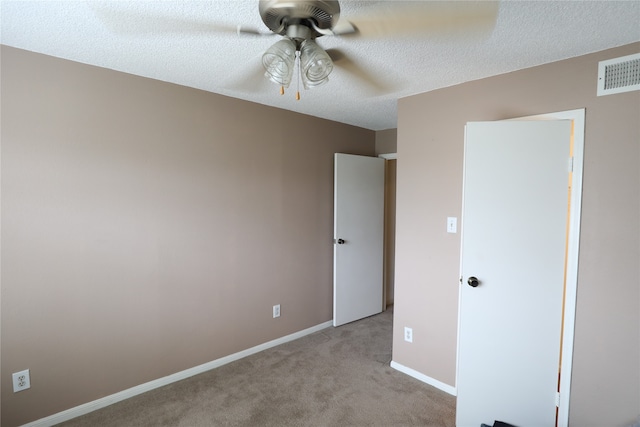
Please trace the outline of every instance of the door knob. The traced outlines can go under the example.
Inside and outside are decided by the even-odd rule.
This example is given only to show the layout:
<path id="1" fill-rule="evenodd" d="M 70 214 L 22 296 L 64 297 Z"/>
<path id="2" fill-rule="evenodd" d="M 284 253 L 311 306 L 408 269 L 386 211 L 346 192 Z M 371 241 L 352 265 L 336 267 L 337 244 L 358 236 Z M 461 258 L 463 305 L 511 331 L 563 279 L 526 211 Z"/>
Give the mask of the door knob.
<path id="1" fill-rule="evenodd" d="M 344 244 L 345 242 L 345 240 L 341 239 L 337 239 L 337 243 L 340 244 Z"/>
<path id="2" fill-rule="evenodd" d="M 478 286 L 480 282 L 479 281 L 476 277 L 471 276 L 468 280 L 468 285 L 475 288 L 476 287 Z"/>

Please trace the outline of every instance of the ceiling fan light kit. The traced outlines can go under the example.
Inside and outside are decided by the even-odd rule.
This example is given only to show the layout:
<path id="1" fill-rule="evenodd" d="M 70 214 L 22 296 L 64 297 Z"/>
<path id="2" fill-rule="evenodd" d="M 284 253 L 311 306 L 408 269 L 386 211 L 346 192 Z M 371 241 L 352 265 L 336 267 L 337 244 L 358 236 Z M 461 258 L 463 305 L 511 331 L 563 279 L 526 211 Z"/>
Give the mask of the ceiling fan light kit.
<path id="1" fill-rule="evenodd" d="M 329 74 L 333 71 L 333 62 L 327 53 L 315 43 L 315 38 L 332 33 L 331 29 L 338 19 L 340 10 L 338 0 L 320 1 L 261 0 L 259 4 L 260 15 L 266 26 L 273 32 L 285 36 L 282 40 L 278 41 L 263 54 L 262 61 L 266 71 L 265 76 L 275 83 L 281 86 L 281 94 L 285 93 L 283 88 L 290 86 L 296 62 L 298 62 L 299 76 L 303 83 L 305 90 L 327 83 Z"/>

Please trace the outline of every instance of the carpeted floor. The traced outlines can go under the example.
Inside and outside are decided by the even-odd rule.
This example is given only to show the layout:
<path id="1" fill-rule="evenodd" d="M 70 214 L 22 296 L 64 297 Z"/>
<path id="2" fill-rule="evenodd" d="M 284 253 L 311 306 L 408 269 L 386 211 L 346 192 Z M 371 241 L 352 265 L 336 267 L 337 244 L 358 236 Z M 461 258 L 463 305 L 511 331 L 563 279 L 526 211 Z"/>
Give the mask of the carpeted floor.
<path id="1" fill-rule="evenodd" d="M 390 368 L 391 354 L 392 310 L 381 314 L 336 328 L 329 328 L 190 378 L 149 392 L 61 424 L 66 427 L 85 426 L 280 426 L 455 426 L 455 397 Z"/>

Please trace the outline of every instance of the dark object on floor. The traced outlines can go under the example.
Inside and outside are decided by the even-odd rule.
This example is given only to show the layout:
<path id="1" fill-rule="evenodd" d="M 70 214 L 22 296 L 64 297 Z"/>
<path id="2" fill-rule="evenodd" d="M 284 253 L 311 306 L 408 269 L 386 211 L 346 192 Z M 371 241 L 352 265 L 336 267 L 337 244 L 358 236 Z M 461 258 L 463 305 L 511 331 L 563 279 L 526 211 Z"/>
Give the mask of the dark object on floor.
<path id="1" fill-rule="evenodd" d="M 485 424 L 481 424 L 481 427 L 516 427 L 516 426 L 500 421 L 495 421 L 493 425 L 494 426 L 490 426 Z"/>

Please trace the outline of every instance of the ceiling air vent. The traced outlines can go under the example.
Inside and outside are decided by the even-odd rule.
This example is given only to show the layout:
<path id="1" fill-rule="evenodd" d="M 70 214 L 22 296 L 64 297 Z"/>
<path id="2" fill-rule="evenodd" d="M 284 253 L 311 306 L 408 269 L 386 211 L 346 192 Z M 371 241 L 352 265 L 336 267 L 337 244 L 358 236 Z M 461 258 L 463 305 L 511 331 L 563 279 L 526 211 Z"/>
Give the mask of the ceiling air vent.
<path id="1" fill-rule="evenodd" d="M 597 95 L 600 96 L 637 90 L 640 90 L 640 53 L 631 55 L 604 61 L 599 62 Z"/>

